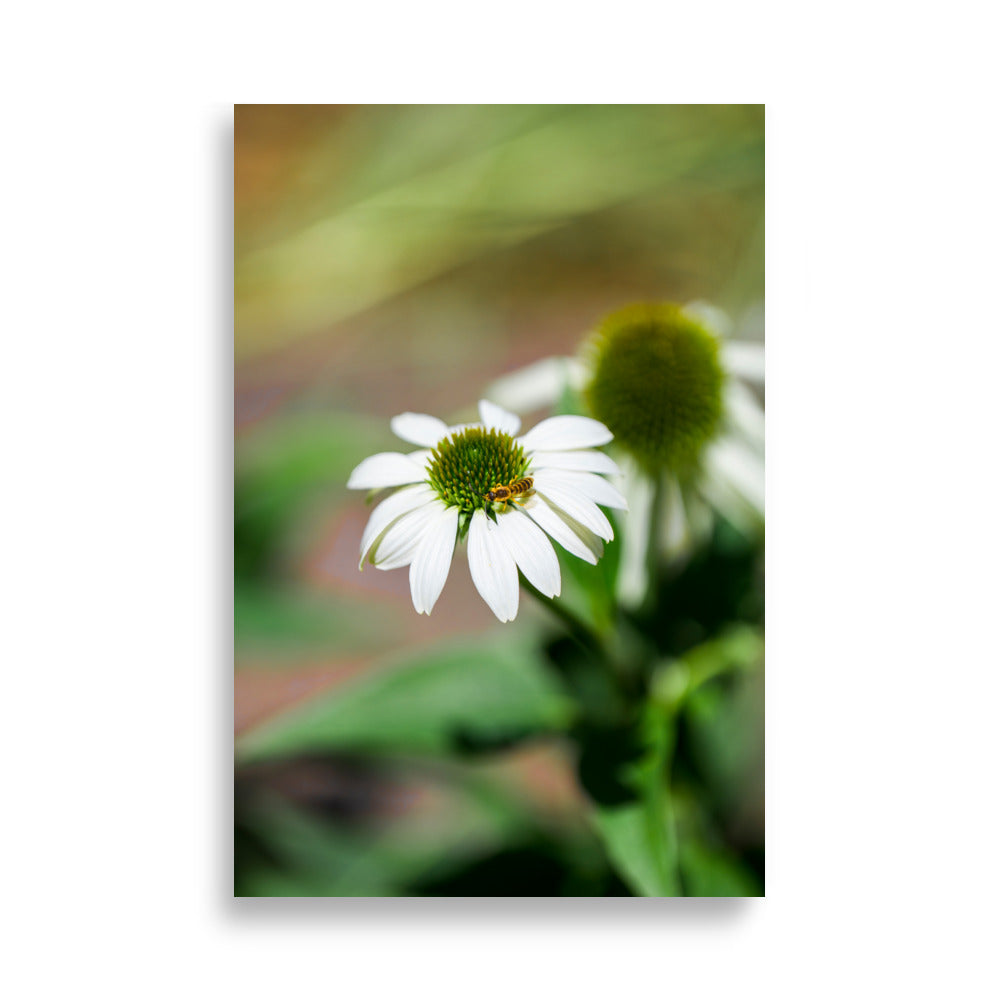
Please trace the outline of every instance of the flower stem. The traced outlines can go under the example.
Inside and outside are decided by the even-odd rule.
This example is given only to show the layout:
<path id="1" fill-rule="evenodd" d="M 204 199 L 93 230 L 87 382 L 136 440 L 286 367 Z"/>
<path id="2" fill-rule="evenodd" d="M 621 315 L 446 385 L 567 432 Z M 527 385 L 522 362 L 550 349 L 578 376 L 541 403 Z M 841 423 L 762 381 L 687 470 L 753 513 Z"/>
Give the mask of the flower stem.
<path id="1" fill-rule="evenodd" d="M 571 637 L 588 653 L 595 651 L 607 659 L 607 651 L 601 637 L 583 620 L 562 603 L 554 599 L 546 597 L 522 576 L 521 581 L 521 587 L 537 599 L 545 608 L 565 625 Z"/>
<path id="2" fill-rule="evenodd" d="M 585 655 L 582 662 L 591 664 L 588 670 L 593 671 L 592 678 L 598 676 L 605 679 L 597 685 L 609 684 L 597 708 L 599 716 L 616 711 L 628 715 L 631 709 L 641 701 L 643 694 L 643 675 L 636 660 L 636 651 L 627 643 L 621 642 L 621 633 L 613 633 L 606 638 L 589 623 L 561 602 L 546 597 L 521 576 L 521 586 L 542 604 L 565 626 L 568 636 Z M 578 694 L 578 701 L 590 703 L 585 712 L 592 714 L 595 707 L 592 696 L 595 689 L 594 683 L 587 683 L 587 696 Z"/>

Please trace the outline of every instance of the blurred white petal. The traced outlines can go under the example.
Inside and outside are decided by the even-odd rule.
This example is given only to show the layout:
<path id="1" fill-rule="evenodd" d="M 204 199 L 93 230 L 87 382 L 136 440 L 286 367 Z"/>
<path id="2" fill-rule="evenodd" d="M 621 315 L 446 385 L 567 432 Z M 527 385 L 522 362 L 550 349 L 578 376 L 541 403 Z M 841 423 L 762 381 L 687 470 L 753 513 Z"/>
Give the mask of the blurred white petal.
<path id="1" fill-rule="evenodd" d="M 730 379 L 725 389 L 724 404 L 729 421 L 733 428 L 759 451 L 763 453 L 765 442 L 765 417 L 764 412 L 754 393 L 740 382 Z"/>
<path id="2" fill-rule="evenodd" d="M 705 459 L 707 475 L 705 485 L 709 487 L 713 481 L 734 491 L 762 515 L 764 511 L 765 493 L 765 482 L 763 461 L 750 448 L 730 435 L 715 442 L 708 448 Z"/>
<path id="3" fill-rule="evenodd" d="M 634 609 L 642 602 L 648 586 L 647 555 L 650 521 L 654 492 L 654 482 L 632 459 L 625 457 L 622 462 L 624 475 L 623 488 L 629 507 L 630 515 L 621 530 L 621 556 L 616 587 L 619 599 L 625 607 Z"/>
<path id="4" fill-rule="evenodd" d="M 542 421 L 519 440 L 526 451 L 555 451 L 590 448 L 608 443 L 612 438 L 612 434 L 605 425 L 591 418 L 571 415 L 563 415 L 549 418 Z"/>
<path id="5" fill-rule="evenodd" d="M 392 431 L 403 440 L 426 447 L 432 447 L 448 433 L 448 426 L 441 420 L 430 415 L 407 412 L 391 418 L 390 424 Z"/>
<path id="6" fill-rule="evenodd" d="M 692 536 L 689 524 L 682 491 L 675 476 L 666 476 L 664 483 L 664 504 L 662 528 L 663 534 L 663 546 L 666 553 L 670 558 L 677 558 L 691 547 Z"/>
<path id="7" fill-rule="evenodd" d="M 347 484 L 349 489 L 378 489 L 395 486 L 406 485 L 422 481 L 425 477 L 425 472 L 422 464 L 401 453 L 387 452 L 371 456 L 362 461 L 352 472 Z"/>
<path id="8" fill-rule="evenodd" d="M 411 594 L 415 610 L 419 613 L 430 614 L 445 584 L 451 563 L 458 529 L 458 509 L 453 506 L 437 510 L 433 518 L 426 527 L 410 566 L 409 575 Z"/>
<path id="9" fill-rule="evenodd" d="M 515 411 L 526 412 L 551 407 L 562 395 L 567 385 L 577 387 L 582 381 L 582 365 L 576 358 L 553 357 L 541 360 L 498 379 L 488 387 L 486 395 L 501 405 Z"/>
<path id="10" fill-rule="evenodd" d="M 684 494 L 685 516 L 690 537 L 688 548 L 693 542 L 707 539 L 711 533 L 714 520 L 711 507 L 695 493 L 688 492 Z"/>
<path id="11" fill-rule="evenodd" d="M 725 311 L 702 300 L 698 300 L 689 303 L 683 307 L 683 312 L 700 323 L 712 333 L 721 338 L 725 338 L 731 335 L 734 325 L 732 320 Z"/>
<path id="12" fill-rule="evenodd" d="M 386 499 L 373 510 L 361 537 L 359 569 L 363 566 L 366 555 L 374 542 L 397 518 L 423 505 L 436 499 L 436 494 L 428 485 L 422 483 L 399 490 Z"/>
<path id="13" fill-rule="evenodd" d="M 722 345 L 721 350 L 723 367 L 727 372 L 752 381 L 763 383 L 765 375 L 765 357 L 764 348 L 762 344 L 745 341 L 728 341 Z"/>
<path id="14" fill-rule="evenodd" d="M 468 537 L 468 554 L 470 573 L 477 590 L 499 620 L 505 622 L 513 620 L 518 612 L 519 590 L 516 564 L 513 557 L 501 542 L 495 525 L 487 517 L 483 510 L 476 510 L 472 517 Z"/>
<path id="15" fill-rule="evenodd" d="M 512 510 L 498 515 L 496 527 L 501 540 L 526 578 L 539 592 L 551 598 L 559 595 L 561 587 L 560 571 L 557 557 L 550 541 L 543 531 L 524 513 L 518 510 Z"/>
<path id="16" fill-rule="evenodd" d="M 486 399 L 481 399 L 478 404 L 480 417 L 483 424 L 487 429 L 496 429 L 515 437 L 521 427 L 521 421 L 519 417 L 507 411 Z"/>
<path id="17" fill-rule="evenodd" d="M 591 450 L 580 450 L 576 451 L 536 451 L 531 457 L 530 461 L 533 470 L 558 469 L 616 475 L 620 475 L 621 471 L 615 462 L 605 453 Z"/>

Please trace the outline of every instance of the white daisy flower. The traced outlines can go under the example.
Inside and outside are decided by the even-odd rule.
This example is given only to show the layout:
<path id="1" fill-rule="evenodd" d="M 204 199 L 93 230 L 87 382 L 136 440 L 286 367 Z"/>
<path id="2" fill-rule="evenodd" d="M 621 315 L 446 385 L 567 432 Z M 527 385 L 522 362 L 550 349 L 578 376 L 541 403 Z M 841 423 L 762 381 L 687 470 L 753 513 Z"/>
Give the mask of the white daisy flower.
<path id="1" fill-rule="evenodd" d="M 568 387 L 582 394 L 593 414 L 613 430 L 625 477 L 622 489 L 631 509 L 627 529 L 622 532 L 622 554 L 618 582 L 619 596 L 625 605 L 637 605 L 647 588 L 647 555 L 652 527 L 666 556 L 681 557 L 709 530 L 713 508 L 747 532 L 762 524 L 764 508 L 764 412 L 751 386 L 764 384 L 764 348 L 754 337 L 761 315 L 752 311 L 736 332 L 725 313 L 701 301 L 682 308 L 664 303 L 625 308 L 607 317 L 577 358 L 549 358 L 502 378 L 490 387 L 490 396 L 513 408 L 533 409 L 553 404 Z"/>
<path id="2" fill-rule="evenodd" d="M 502 623 L 516 618 L 519 601 L 518 571 L 545 597 L 557 597 L 561 588 L 559 564 L 550 537 L 575 556 L 595 565 L 614 530 L 599 506 L 627 509 L 625 498 L 602 475 L 620 473 L 614 461 L 595 449 L 613 438 L 607 427 L 591 417 L 553 416 L 518 438 L 521 418 L 484 399 L 479 404 L 481 423 L 451 426 L 430 415 L 401 413 L 390 421 L 393 432 L 403 440 L 422 447 L 411 453 L 386 452 L 369 457 L 354 469 L 347 484 L 350 489 L 376 490 L 398 488 L 375 508 L 362 535 L 360 569 L 366 558 L 381 570 L 409 567 L 411 595 L 416 612 L 430 614 L 445 584 L 457 539 L 467 536 L 470 573 L 477 590 Z M 488 499 L 495 486 L 510 486 L 530 476 L 532 481 L 527 490 L 503 502 Z"/>

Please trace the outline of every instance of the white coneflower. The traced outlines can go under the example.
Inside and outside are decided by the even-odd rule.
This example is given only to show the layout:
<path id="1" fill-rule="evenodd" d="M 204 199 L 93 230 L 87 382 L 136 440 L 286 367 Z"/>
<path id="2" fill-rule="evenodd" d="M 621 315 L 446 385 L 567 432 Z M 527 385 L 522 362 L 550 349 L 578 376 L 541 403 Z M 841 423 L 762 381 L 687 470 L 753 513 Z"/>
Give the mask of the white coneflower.
<path id="1" fill-rule="evenodd" d="M 468 557 L 472 581 L 497 618 L 506 623 L 516 617 L 519 601 L 518 571 L 545 597 L 557 597 L 561 588 L 559 564 L 549 536 L 574 555 L 595 565 L 614 530 L 599 505 L 627 509 L 625 498 L 600 475 L 620 472 L 610 457 L 592 449 L 610 442 L 613 435 L 603 423 L 583 416 L 560 416 L 547 419 L 519 438 L 520 418 L 484 399 L 478 404 L 482 423 L 450 426 L 430 415 L 405 413 L 391 419 L 392 430 L 399 438 L 426 449 L 407 454 L 390 452 L 370 456 L 353 470 L 347 487 L 370 490 L 400 487 L 373 510 L 362 537 L 360 569 L 367 557 L 380 570 L 409 566 L 411 596 L 417 613 L 430 613 L 446 582 L 457 538 L 468 536 Z M 530 476 L 533 488 L 504 504 L 488 498 L 494 487 L 512 485 Z"/>
<path id="2" fill-rule="evenodd" d="M 763 346 L 752 341 L 725 338 L 731 325 L 723 312 L 699 302 L 686 306 L 658 303 L 631 306 L 607 316 L 576 358 L 549 359 L 506 377 L 490 387 L 494 397 L 515 408 L 529 409 L 552 404 L 568 386 L 581 393 L 589 411 L 614 433 L 615 447 L 622 452 L 623 490 L 630 507 L 628 530 L 623 533 L 618 593 L 626 604 L 637 604 L 646 590 L 646 554 L 654 521 L 662 547 L 671 557 L 685 552 L 710 523 L 710 507 L 748 531 L 763 518 L 764 492 L 763 457 L 765 415 L 747 382 L 763 382 Z M 658 488 L 663 503 L 654 505 Z"/>

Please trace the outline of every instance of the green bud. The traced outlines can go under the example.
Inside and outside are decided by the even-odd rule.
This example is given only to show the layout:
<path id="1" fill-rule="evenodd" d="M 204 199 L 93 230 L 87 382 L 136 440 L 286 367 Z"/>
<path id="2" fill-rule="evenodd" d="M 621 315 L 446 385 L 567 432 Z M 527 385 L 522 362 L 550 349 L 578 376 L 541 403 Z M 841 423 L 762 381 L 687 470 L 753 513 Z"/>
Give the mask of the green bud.
<path id="1" fill-rule="evenodd" d="M 722 413 L 723 372 L 718 357 L 718 339 L 675 304 L 635 304 L 607 316 L 585 349 L 593 374 L 584 395 L 592 414 L 613 432 L 617 444 L 631 453 L 647 471 L 654 473 L 664 468 L 682 476 L 696 469 L 704 448 L 718 430 Z"/>

